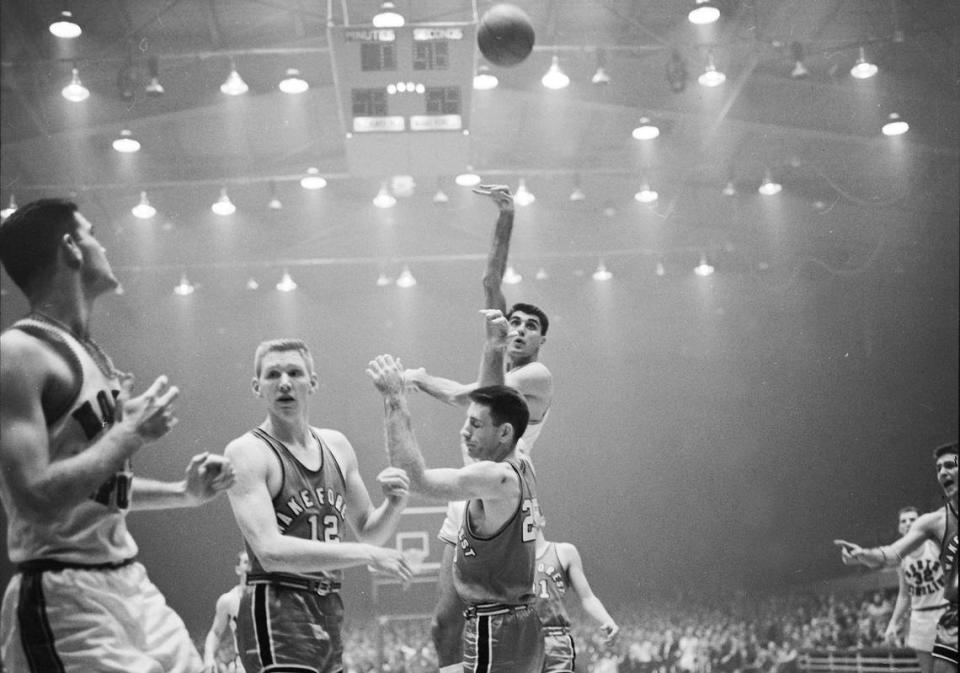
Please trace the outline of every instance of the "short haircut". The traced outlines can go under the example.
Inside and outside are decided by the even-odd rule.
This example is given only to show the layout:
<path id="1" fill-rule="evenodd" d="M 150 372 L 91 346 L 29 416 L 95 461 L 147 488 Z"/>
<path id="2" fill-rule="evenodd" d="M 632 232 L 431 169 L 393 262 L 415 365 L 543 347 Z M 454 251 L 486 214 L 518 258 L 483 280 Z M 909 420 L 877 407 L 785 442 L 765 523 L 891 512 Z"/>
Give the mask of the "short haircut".
<path id="1" fill-rule="evenodd" d="M 512 425 L 514 432 L 514 444 L 518 441 L 525 431 L 529 421 L 529 410 L 525 399 L 522 394 L 514 388 L 504 385 L 494 385 L 477 388 L 468 396 L 471 401 L 489 408 L 492 421 L 496 426 L 500 426 L 507 422 Z"/>
<path id="2" fill-rule="evenodd" d="M 303 340 L 294 338 L 281 338 L 261 342 L 258 346 L 255 353 L 254 364 L 255 374 L 259 379 L 263 360 L 266 354 L 270 352 L 277 352 L 298 351 L 303 358 L 310 374 L 314 373 L 314 361 L 309 349 Z"/>
<path id="3" fill-rule="evenodd" d="M 958 443 L 956 439 L 954 441 L 943 444 L 937 447 L 934 451 L 934 459 L 936 460 L 946 454 L 958 454 Z"/>
<path id="4" fill-rule="evenodd" d="M 541 325 L 540 331 L 542 335 L 546 335 L 549 327 L 549 320 L 545 312 L 541 309 L 533 304 L 519 302 L 514 304 L 509 310 L 506 317 L 509 320 L 512 315 L 518 311 L 537 316 Z"/>
<path id="5" fill-rule="evenodd" d="M 902 516 L 902 515 L 906 513 L 911 512 L 915 513 L 919 515 L 919 509 L 914 506 L 906 506 L 901 508 L 898 512 L 898 518 Z"/>
<path id="6" fill-rule="evenodd" d="M 59 246 L 65 234 L 76 234 L 78 227 L 75 217 L 78 207 L 74 202 L 64 199 L 51 198 L 36 200 L 18 208 L 0 226 L 0 260 L 13 282 L 29 297 L 37 282 L 56 262 Z"/>

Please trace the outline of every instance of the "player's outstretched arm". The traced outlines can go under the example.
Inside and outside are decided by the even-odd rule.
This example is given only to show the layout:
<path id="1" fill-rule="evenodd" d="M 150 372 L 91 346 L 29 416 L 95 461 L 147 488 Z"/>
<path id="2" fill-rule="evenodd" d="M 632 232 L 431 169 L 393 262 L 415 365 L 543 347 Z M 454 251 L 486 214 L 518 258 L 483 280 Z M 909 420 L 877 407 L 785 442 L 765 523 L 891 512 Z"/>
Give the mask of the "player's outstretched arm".
<path id="1" fill-rule="evenodd" d="M 864 548 L 854 543 L 841 539 L 835 539 L 833 543 L 841 548 L 841 559 L 844 565 L 862 565 L 872 568 L 876 568 L 898 564 L 905 555 L 915 550 L 927 539 L 938 540 L 938 528 L 942 526 L 943 510 L 938 510 L 923 515 L 916 520 L 907 533 L 889 545 L 870 548 Z"/>
<path id="2" fill-rule="evenodd" d="M 131 508 L 137 510 L 151 510 L 198 506 L 209 501 L 228 489 L 234 484 L 235 476 L 231 462 L 223 456 L 206 452 L 194 456 L 188 464 L 184 480 L 173 482 L 161 481 L 135 476 L 132 482 L 132 491 Z"/>
<path id="3" fill-rule="evenodd" d="M 499 210 L 499 214 L 486 264 L 483 280 L 486 308 L 499 310 L 506 314 L 506 300 L 502 290 L 502 281 L 506 267 L 514 219 L 514 201 L 507 185 L 484 184 L 476 187 L 472 190 L 478 194 L 489 196 L 494 200 Z"/>
<path id="4" fill-rule="evenodd" d="M 583 609 L 594 619 L 598 622 L 607 642 L 612 642 L 616 637 L 619 631 L 619 627 L 600 600 L 594 593 L 588 581 L 583 569 L 582 559 L 576 547 L 569 543 L 557 543 L 557 549 L 561 564 L 565 566 L 570 584 L 580 598 Z"/>

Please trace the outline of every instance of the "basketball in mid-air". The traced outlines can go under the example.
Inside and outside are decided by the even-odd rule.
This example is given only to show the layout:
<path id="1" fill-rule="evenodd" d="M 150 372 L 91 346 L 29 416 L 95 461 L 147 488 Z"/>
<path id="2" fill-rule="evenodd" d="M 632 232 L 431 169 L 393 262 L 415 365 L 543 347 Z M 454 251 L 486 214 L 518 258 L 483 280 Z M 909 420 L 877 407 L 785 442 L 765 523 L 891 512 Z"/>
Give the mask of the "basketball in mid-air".
<path id="1" fill-rule="evenodd" d="M 497 4 L 488 9 L 481 17 L 478 25 L 477 40 L 480 52 L 487 60 L 496 65 L 508 67 L 516 65 L 524 61 L 533 49 L 535 38 L 534 29 L 527 14 L 521 8 L 508 4 Z"/>

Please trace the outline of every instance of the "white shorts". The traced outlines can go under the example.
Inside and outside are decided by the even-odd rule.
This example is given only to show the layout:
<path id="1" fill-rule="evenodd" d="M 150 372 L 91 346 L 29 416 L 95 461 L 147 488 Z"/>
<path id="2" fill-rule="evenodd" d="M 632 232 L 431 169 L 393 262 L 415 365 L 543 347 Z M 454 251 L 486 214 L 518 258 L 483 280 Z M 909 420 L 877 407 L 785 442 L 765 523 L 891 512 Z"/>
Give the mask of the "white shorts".
<path id="1" fill-rule="evenodd" d="M 946 607 L 940 609 L 917 611 L 911 611 L 907 637 L 905 644 L 908 647 L 921 652 L 931 652 L 936 638 L 938 622 Z"/>
<path id="2" fill-rule="evenodd" d="M 59 670 L 80 673 L 195 673 L 202 669 L 202 661 L 181 618 L 168 606 L 140 563 L 133 563 L 119 568 L 107 570 L 73 569 L 15 574 L 9 583 L 3 598 L 0 626 L 0 660 L 7 671 L 38 671 Z M 33 668 L 24 650 L 25 642 L 30 649 Z"/>
<path id="3" fill-rule="evenodd" d="M 463 522 L 466 508 L 466 501 L 449 501 L 444 521 L 438 534 L 438 538 L 442 541 L 452 545 L 457 545 L 459 530 Z"/>

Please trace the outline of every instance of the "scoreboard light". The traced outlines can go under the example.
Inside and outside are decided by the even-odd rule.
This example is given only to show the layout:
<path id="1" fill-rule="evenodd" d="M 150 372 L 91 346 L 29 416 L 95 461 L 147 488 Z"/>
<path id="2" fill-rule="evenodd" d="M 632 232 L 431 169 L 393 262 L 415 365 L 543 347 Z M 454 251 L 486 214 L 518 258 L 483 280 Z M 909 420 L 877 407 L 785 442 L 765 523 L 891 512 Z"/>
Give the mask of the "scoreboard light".
<path id="1" fill-rule="evenodd" d="M 349 171 L 360 176 L 447 174 L 457 172 L 469 160 L 469 136 L 470 105 L 475 59 L 476 23 L 443 23 L 439 24 L 410 24 L 393 28 L 379 28 L 371 26 L 329 26 L 328 33 Z"/>

